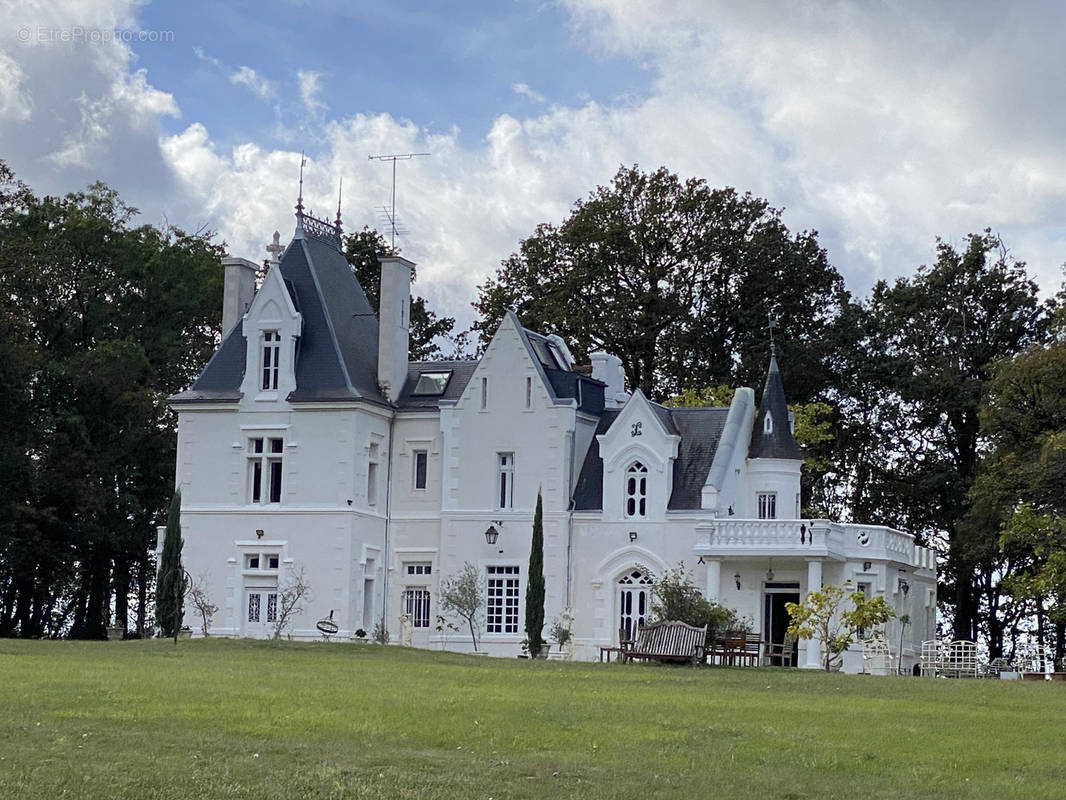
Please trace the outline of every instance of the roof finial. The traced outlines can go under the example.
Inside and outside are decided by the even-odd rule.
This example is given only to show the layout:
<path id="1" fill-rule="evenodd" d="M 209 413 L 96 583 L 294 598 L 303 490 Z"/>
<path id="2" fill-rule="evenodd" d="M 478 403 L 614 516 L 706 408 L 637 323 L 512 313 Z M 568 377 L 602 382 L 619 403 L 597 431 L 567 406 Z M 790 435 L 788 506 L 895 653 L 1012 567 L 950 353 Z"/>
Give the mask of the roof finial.
<path id="1" fill-rule="evenodd" d="M 770 341 L 771 356 L 773 359 L 776 355 L 776 351 L 773 333 L 774 330 L 777 326 L 777 321 L 770 312 L 767 313 L 768 321 L 768 326 Z"/>
<path id="2" fill-rule="evenodd" d="M 299 181 L 298 201 L 296 206 L 296 210 L 298 219 L 302 217 L 303 213 L 302 191 L 303 181 L 303 172 L 306 161 L 303 150 L 301 152 L 301 159 Z"/>
<path id="3" fill-rule="evenodd" d="M 337 213 L 335 223 L 338 236 L 342 235 L 341 204 L 342 195 L 343 177 L 339 177 Z"/>

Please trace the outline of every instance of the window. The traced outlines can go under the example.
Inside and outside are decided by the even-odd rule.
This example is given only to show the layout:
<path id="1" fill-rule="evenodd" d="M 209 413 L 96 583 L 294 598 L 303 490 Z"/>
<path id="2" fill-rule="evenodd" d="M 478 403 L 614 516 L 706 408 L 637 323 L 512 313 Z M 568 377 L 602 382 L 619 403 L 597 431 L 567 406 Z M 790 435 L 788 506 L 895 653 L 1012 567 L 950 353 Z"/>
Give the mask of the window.
<path id="1" fill-rule="evenodd" d="M 768 411 L 764 419 L 764 434 L 771 434 L 773 431 L 773 422 L 771 413 Z"/>
<path id="2" fill-rule="evenodd" d="M 487 408 L 487 378 L 482 376 L 480 385 L 481 391 L 481 409 L 484 410 Z"/>
<path id="3" fill-rule="evenodd" d="M 525 409 L 531 409 L 532 393 L 532 377 L 525 377 Z"/>
<path id="4" fill-rule="evenodd" d="M 867 582 L 859 582 L 856 586 L 856 591 L 862 594 L 868 600 L 871 596 L 871 584 Z M 865 627 L 859 627 L 856 631 L 858 638 L 861 639 L 865 638 L 867 634 Z"/>
<path id="5" fill-rule="evenodd" d="M 279 567 L 279 553 L 247 553 L 244 559 L 244 568 L 247 570 L 277 570 Z"/>
<path id="6" fill-rule="evenodd" d="M 430 593 L 427 587 L 407 587 L 403 593 L 403 611 L 411 616 L 414 628 L 428 628 L 430 615 Z"/>
<path id="7" fill-rule="evenodd" d="M 776 519 L 776 493 L 770 492 L 761 492 L 757 494 L 758 500 L 758 519 Z"/>
<path id="8" fill-rule="evenodd" d="M 405 566 L 405 571 L 407 575 L 432 575 L 432 567 L 430 562 L 418 562 L 416 563 L 407 563 Z"/>
<path id="9" fill-rule="evenodd" d="M 279 554 L 268 554 L 265 556 L 266 564 L 266 568 L 272 570 L 278 569 L 279 565 Z"/>
<path id="10" fill-rule="evenodd" d="M 413 466 L 414 470 L 413 481 L 413 487 L 417 490 L 425 490 L 427 485 L 428 452 L 424 450 L 415 450 L 413 453 Z"/>
<path id="11" fill-rule="evenodd" d="M 646 517 L 647 481 L 647 469 L 640 461 L 632 463 L 627 472 L 626 481 L 625 517 Z"/>
<path id="12" fill-rule="evenodd" d="M 513 509 L 514 457 L 514 453 L 498 453 L 499 476 L 498 481 L 498 509 Z"/>
<path id="13" fill-rule="evenodd" d="M 245 559 L 245 569 L 259 569 L 260 562 L 260 558 L 259 554 L 248 554 Z"/>
<path id="14" fill-rule="evenodd" d="M 282 464 L 284 444 L 282 438 L 251 437 L 249 441 L 248 449 L 250 498 L 252 503 L 280 503 L 282 490 Z"/>
<path id="15" fill-rule="evenodd" d="M 507 634 L 519 633 L 519 566 L 488 566 L 486 616 L 487 622 L 486 633 Z"/>
<path id="16" fill-rule="evenodd" d="M 278 365 L 280 350 L 280 333 L 274 329 L 263 332 L 262 369 L 262 375 L 261 390 L 278 390 L 278 375 L 279 369 Z"/>
<path id="17" fill-rule="evenodd" d="M 367 505 L 371 507 L 376 506 L 377 494 L 378 445 L 377 443 L 371 443 L 369 447 L 369 451 L 367 477 Z"/>
<path id="18" fill-rule="evenodd" d="M 552 349 L 549 345 L 547 341 L 530 335 L 529 340 L 539 361 L 544 367 L 552 369 L 560 369 L 560 366 Z"/>
<path id="19" fill-rule="evenodd" d="M 439 372 L 429 372 L 421 373 L 411 394 L 416 395 L 436 396 L 444 394 L 450 379 L 452 375 L 452 371 L 443 371 Z"/>

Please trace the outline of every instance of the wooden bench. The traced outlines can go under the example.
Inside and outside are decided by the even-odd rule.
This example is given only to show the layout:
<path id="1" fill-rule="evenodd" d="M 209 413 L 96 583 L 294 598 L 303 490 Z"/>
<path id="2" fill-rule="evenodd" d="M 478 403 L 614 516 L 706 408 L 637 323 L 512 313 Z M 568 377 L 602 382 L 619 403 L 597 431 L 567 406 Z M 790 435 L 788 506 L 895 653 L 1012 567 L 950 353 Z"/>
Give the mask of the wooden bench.
<path id="1" fill-rule="evenodd" d="M 692 626 L 680 621 L 672 620 L 650 624 L 639 628 L 631 647 L 620 656 L 624 663 L 636 659 L 669 662 L 689 662 L 694 666 L 702 662 L 705 656 L 706 626 L 700 627 Z"/>

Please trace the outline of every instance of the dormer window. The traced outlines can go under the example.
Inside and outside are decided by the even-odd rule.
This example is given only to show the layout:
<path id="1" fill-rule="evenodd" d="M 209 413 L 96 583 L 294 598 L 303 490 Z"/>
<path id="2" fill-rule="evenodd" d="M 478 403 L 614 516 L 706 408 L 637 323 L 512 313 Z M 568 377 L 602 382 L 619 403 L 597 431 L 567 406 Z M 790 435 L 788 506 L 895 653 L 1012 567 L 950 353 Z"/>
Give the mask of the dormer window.
<path id="1" fill-rule="evenodd" d="M 452 375 L 452 371 L 441 371 L 437 372 L 429 372 L 421 373 L 411 394 L 421 396 L 436 396 L 443 395 L 446 389 Z"/>
<path id="2" fill-rule="evenodd" d="M 625 516 L 642 518 L 646 516 L 647 490 L 647 469 L 641 462 L 637 461 L 632 464 L 627 471 L 626 476 L 625 507 Z"/>
<path id="3" fill-rule="evenodd" d="M 268 330 L 263 332 L 262 363 L 262 371 L 261 390 L 266 391 L 276 391 L 278 387 L 280 344 L 281 338 L 278 330 Z"/>
<path id="4" fill-rule="evenodd" d="M 764 418 L 764 434 L 772 434 L 773 430 L 773 425 L 772 414 L 769 412 L 767 412 Z"/>

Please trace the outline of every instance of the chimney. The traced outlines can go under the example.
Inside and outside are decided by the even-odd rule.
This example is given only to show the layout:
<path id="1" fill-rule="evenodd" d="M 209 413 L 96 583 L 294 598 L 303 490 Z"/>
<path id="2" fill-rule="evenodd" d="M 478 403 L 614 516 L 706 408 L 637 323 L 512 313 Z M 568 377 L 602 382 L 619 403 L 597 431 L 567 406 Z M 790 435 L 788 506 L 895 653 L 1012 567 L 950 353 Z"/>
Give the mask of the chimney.
<path id="1" fill-rule="evenodd" d="M 408 365 L 410 298 L 411 279 L 415 264 L 399 256 L 380 256 L 379 260 L 381 267 L 378 349 L 378 383 L 388 400 L 393 403 L 399 397 L 407 377 Z"/>
<path id="2" fill-rule="evenodd" d="M 222 259 L 224 274 L 224 291 L 222 313 L 222 333 L 224 338 L 229 334 L 247 311 L 254 297 L 257 265 L 246 259 L 227 256 Z"/>
<path id="3" fill-rule="evenodd" d="M 617 357 L 602 351 L 597 351 L 590 355 L 592 366 L 592 377 L 606 384 L 604 392 L 606 408 L 618 408 L 624 405 L 629 397 L 625 390 L 625 379 L 621 360 Z"/>

